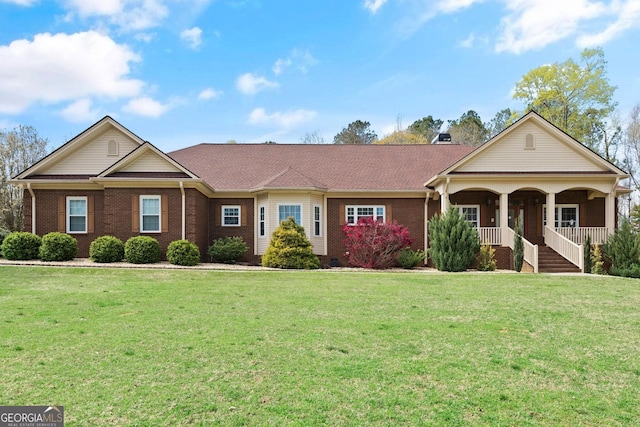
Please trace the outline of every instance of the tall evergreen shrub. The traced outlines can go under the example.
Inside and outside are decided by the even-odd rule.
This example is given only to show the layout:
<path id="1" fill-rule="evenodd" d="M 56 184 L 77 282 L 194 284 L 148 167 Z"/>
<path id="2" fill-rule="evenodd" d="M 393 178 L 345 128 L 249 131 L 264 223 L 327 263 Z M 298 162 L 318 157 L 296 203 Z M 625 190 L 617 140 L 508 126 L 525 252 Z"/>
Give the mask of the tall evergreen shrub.
<path id="1" fill-rule="evenodd" d="M 623 220 L 619 228 L 610 237 L 605 249 L 605 254 L 611 263 L 610 274 L 618 276 L 631 277 L 640 277 L 640 242 L 638 238 L 638 233 L 633 230 L 629 221 Z"/>
<path id="2" fill-rule="evenodd" d="M 467 270 L 473 264 L 480 247 L 477 230 L 462 217 L 457 208 L 451 207 L 444 215 L 436 214 L 429 222 L 428 228 L 430 241 L 430 255 L 436 267 L 442 271 L 450 271 L 454 272 Z"/>
<path id="3" fill-rule="evenodd" d="M 289 269 L 316 269 L 320 267 L 320 262 L 318 257 L 313 253 L 312 244 L 306 236 L 304 228 L 296 223 L 293 217 L 290 217 L 286 220 L 281 222 L 279 226 L 274 232 L 271 237 L 270 244 L 262 258 L 262 265 L 266 267 Z"/>
<path id="4" fill-rule="evenodd" d="M 591 235 L 587 235 L 584 241 L 583 245 L 584 267 L 584 272 L 587 273 L 591 273 L 592 267 L 591 239 L 590 236 Z"/>
<path id="5" fill-rule="evenodd" d="M 515 221 L 514 251 L 514 270 L 518 272 L 522 271 L 523 260 L 524 262 L 524 245 L 522 235 L 522 225 L 518 217 Z"/>

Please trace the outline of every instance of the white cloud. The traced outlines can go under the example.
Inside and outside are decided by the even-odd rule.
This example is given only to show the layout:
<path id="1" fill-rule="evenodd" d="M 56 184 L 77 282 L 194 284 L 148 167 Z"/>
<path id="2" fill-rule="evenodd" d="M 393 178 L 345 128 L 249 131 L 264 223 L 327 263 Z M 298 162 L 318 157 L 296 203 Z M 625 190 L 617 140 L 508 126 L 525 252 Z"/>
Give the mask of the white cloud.
<path id="1" fill-rule="evenodd" d="M 459 10 L 468 8 L 474 4 L 483 2 L 485 0 L 442 0 L 438 2 L 437 7 L 438 10 L 444 13 L 450 13 L 455 12 Z"/>
<path id="2" fill-rule="evenodd" d="M 314 111 L 301 109 L 285 112 L 275 112 L 269 115 L 264 108 L 256 108 L 249 115 L 248 123 L 255 125 L 263 124 L 270 125 L 276 125 L 280 127 L 287 128 L 293 127 L 312 119 L 318 114 Z"/>
<path id="3" fill-rule="evenodd" d="M 180 38 L 188 44 L 191 49 L 197 49 L 201 45 L 202 41 L 202 30 L 198 27 L 194 27 L 190 29 L 186 29 L 180 33 Z"/>
<path id="4" fill-rule="evenodd" d="M 172 106 L 163 104 L 149 97 L 144 96 L 130 100 L 123 108 L 123 111 L 137 115 L 147 117 L 157 118 L 169 110 Z"/>
<path id="5" fill-rule="evenodd" d="M 72 14 L 76 14 L 82 18 L 88 18 L 92 17 L 105 18 L 110 24 L 118 26 L 125 30 L 134 31 L 138 31 L 143 30 L 157 26 L 169 15 L 169 10 L 164 1 L 166 0 L 65 0 L 65 5 Z"/>
<path id="6" fill-rule="evenodd" d="M 92 101 L 88 98 L 84 98 L 74 102 L 61 111 L 61 114 L 67 121 L 76 123 L 87 122 L 91 122 L 95 120 L 98 116 L 98 112 L 91 109 L 92 105 Z"/>
<path id="7" fill-rule="evenodd" d="M 54 35 L 47 33 L 36 35 L 32 41 L 23 39 L 14 41 L 7 46 L 0 46 L 0 93 L 0 113 L 18 113 L 26 109 L 35 102 L 55 103 L 96 96 L 117 98 L 137 96 L 144 85 L 142 81 L 130 78 L 130 63 L 140 61 L 139 57 L 126 46 L 117 44 L 110 38 L 92 31 L 68 35 L 60 33 Z"/>
<path id="8" fill-rule="evenodd" d="M 617 20 L 602 31 L 595 34 L 585 34 L 578 37 L 577 42 L 578 46 L 585 47 L 602 46 L 622 32 L 631 28 L 640 26 L 640 1 L 635 0 L 631 0 L 624 3 L 617 2 L 613 2 L 610 10 L 612 14 L 616 15 Z"/>
<path id="9" fill-rule="evenodd" d="M 287 58 L 285 59 L 278 59 L 275 63 L 272 68 L 273 73 L 276 75 L 280 75 L 285 69 L 291 65 L 291 59 Z"/>
<path id="10" fill-rule="evenodd" d="M 287 69 L 291 67 L 300 72 L 306 74 L 310 68 L 318 63 L 317 59 L 307 50 L 293 49 L 287 57 L 278 59 L 273 65 L 272 70 L 275 75 L 280 75 Z"/>
<path id="11" fill-rule="evenodd" d="M 68 9 L 70 9 L 82 17 L 99 16 L 111 16 L 122 12 L 123 8 L 122 0 L 67 0 L 65 3 Z"/>
<path id="12" fill-rule="evenodd" d="M 465 40 L 464 40 L 460 42 L 460 46 L 464 48 L 471 48 L 474 46 L 475 36 L 472 32 Z"/>
<path id="13" fill-rule="evenodd" d="M 522 0 L 505 0 L 507 7 L 511 12 L 501 20 L 501 34 L 495 47 L 496 52 L 509 52 L 518 54 L 530 50 L 537 49 L 575 34 L 579 25 L 584 21 L 590 20 L 601 16 L 606 10 L 602 3 L 594 3 L 589 0 L 539 0 L 534 2 Z"/>
<path id="14" fill-rule="evenodd" d="M 372 14 L 374 14 L 388 1 L 386 0 L 365 0 L 364 5 L 365 8 L 369 10 Z"/>
<path id="15" fill-rule="evenodd" d="M 146 43 L 150 43 L 152 41 L 156 38 L 156 33 L 151 33 L 142 32 L 134 34 L 134 37 L 136 40 L 141 41 Z"/>
<path id="16" fill-rule="evenodd" d="M 212 98 L 217 98 L 222 95 L 222 92 L 216 90 L 212 88 L 207 88 L 200 92 L 199 96 L 198 94 L 198 99 L 205 100 L 214 99 Z"/>
<path id="17" fill-rule="evenodd" d="M 21 6 L 30 6 L 38 0 L 0 0 L 0 3 L 6 3 L 13 4 Z"/>
<path id="18" fill-rule="evenodd" d="M 248 95 L 252 95 L 257 93 L 263 90 L 270 89 L 274 89 L 280 86 L 279 84 L 268 80 L 264 77 L 256 75 L 252 73 L 246 73 L 238 77 L 236 84 L 237 89 L 244 94 Z"/>

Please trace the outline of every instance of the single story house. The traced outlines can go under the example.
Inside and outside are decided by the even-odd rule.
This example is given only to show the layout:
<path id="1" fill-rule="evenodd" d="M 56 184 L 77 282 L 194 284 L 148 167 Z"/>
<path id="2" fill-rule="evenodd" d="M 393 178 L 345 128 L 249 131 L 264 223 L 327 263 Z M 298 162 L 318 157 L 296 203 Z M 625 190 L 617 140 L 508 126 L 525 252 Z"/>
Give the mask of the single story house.
<path id="1" fill-rule="evenodd" d="M 213 240 L 225 236 L 241 236 L 250 247 L 246 262 L 257 263 L 268 246 L 271 234 L 282 220 L 292 215 L 304 228 L 321 262 L 345 265 L 342 225 L 356 223 L 359 218 L 369 216 L 406 225 L 415 241 L 414 249 L 428 249 L 428 219 L 454 205 L 478 230 L 482 241 L 495 245 L 500 269 L 512 266 L 513 227 L 516 216 L 524 223 L 525 260 L 533 271 L 543 271 L 549 256 L 568 260 L 581 269 L 581 244 L 587 234 L 595 242 L 603 242 L 616 226 L 617 197 L 629 190 L 619 185 L 628 175 L 532 111 L 479 148 L 456 144 L 398 145 L 200 144 L 166 154 L 107 116 L 9 181 L 24 188 L 24 230 L 43 235 L 54 230 L 69 233 L 78 239 L 79 256 L 87 257 L 91 241 L 102 235 L 113 235 L 123 240 L 136 235 L 149 235 L 158 239 L 164 249 L 172 240 L 187 239 L 196 243 L 207 261 L 206 250 Z"/>

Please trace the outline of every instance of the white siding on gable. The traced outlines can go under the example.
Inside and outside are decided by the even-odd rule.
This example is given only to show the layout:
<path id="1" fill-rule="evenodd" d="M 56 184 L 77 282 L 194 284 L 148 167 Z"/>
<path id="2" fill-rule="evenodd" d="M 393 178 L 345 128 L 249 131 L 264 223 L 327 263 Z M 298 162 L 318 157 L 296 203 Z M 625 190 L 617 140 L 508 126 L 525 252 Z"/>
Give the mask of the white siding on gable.
<path id="1" fill-rule="evenodd" d="M 602 165 L 597 164 L 572 148 L 563 141 L 557 139 L 535 123 L 525 123 L 518 129 L 499 140 L 482 152 L 475 158 L 456 169 L 456 172 L 594 172 L 605 171 Z M 526 147 L 526 140 L 528 134 L 533 136 L 534 148 Z"/>
<path id="2" fill-rule="evenodd" d="M 134 160 L 129 164 L 128 164 L 118 171 L 125 172 L 178 172 L 181 170 L 164 159 L 154 152 L 149 151 L 140 157 Z"/>
<path id="3" fill-rule="evenodd" d="M 126 136 L 116 129 L 111 128 L 91 141 L 85 144 L 74 152 L 66 156 L 59 162 L 39 173 L 46 174 L 81 174 L 96 175 L 108 168 L 135 149 L 139 146 L 136 142 Z M 118 155 L 109 155 L 109 141 L 116 141 L 118 148 Z"/>

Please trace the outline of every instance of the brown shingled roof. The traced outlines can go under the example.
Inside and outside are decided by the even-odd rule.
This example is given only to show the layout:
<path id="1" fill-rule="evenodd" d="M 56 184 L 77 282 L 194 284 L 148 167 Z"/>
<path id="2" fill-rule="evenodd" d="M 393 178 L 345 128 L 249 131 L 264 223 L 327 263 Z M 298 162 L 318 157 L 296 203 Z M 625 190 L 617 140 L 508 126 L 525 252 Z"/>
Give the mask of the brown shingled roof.
<path id="1" fill-rule="evenodd" d="M 335 145 L 237 144 L 201 144 L 169 153 L 170 157 L 197 175 L 216 190 L 254 190 L 262 188 L 314 188 L 345 191 L 354 190 L 392 191 L 399 190 L 424 190 L 423 183 L 473 151 L 472 147 L 457 145 Z"/>

